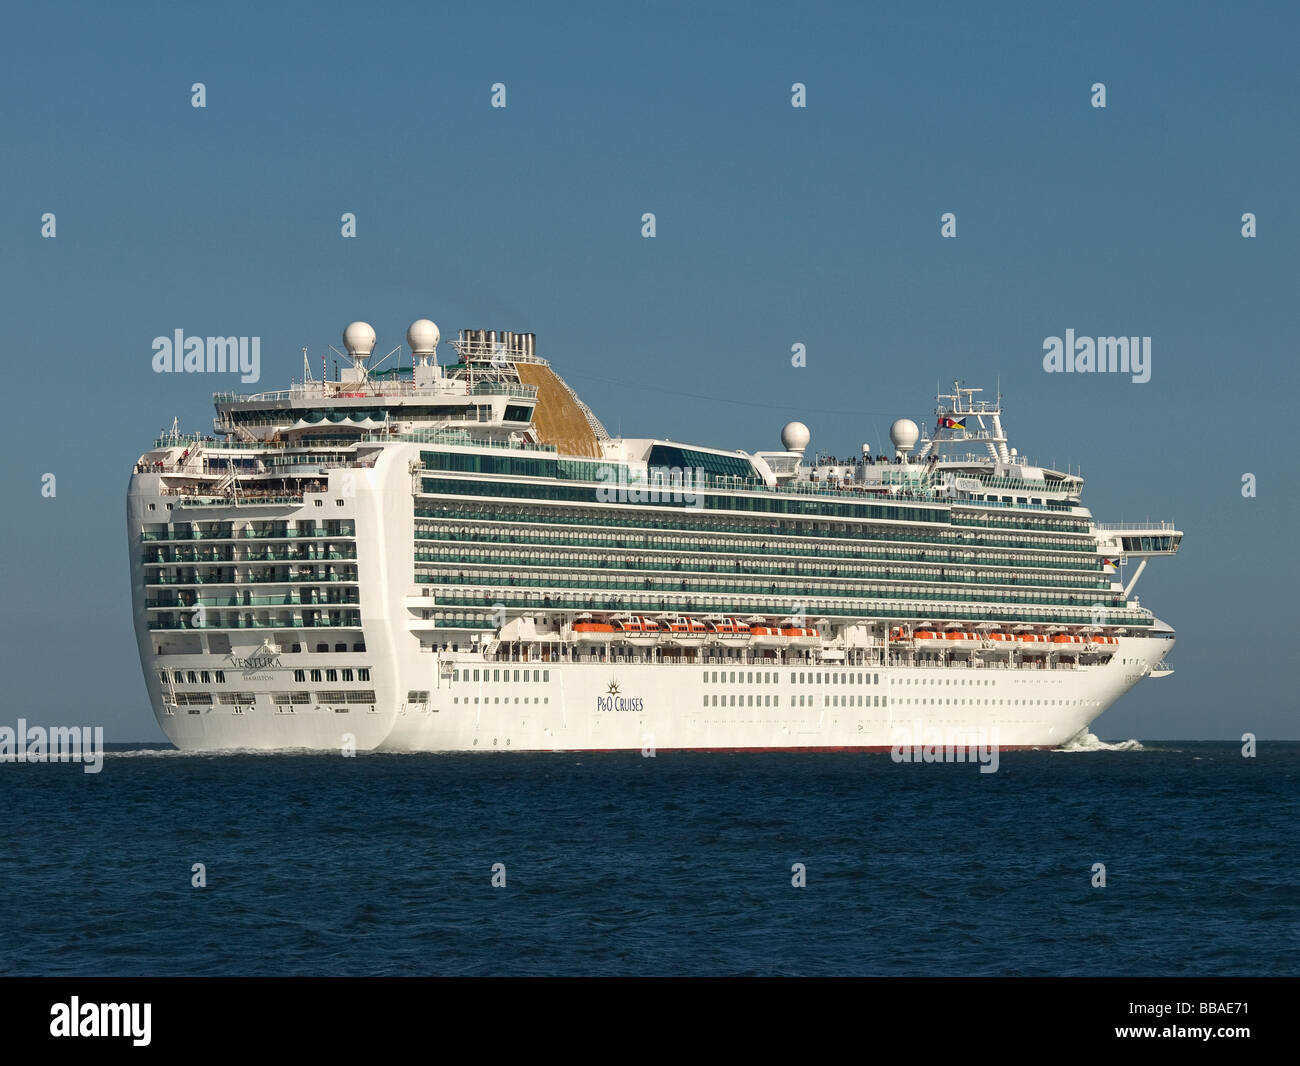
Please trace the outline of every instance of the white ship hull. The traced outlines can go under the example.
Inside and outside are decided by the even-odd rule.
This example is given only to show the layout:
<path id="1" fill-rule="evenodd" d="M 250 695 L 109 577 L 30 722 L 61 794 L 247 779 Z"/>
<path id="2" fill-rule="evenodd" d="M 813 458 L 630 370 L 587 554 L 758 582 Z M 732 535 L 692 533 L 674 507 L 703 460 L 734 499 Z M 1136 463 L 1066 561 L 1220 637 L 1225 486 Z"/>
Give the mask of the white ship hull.
<path id="1" fill-rule="evenodd" d="M 1163 659 L 1173 640 L 1124 639 L 1110 663 L 1073 668 L 1037 669 L 859 666 L 840 668 L 719 663 L 687 664 L 488 662 L 468 656 L 424 655 L 401 671 L 401 682 L 374 677 L 375 705 L 275 707 L 271 694 L 289 687 L 283 677 L 312 656 L 282 656 L 276 669 L 258 671 L 256 681 L 226 672 L 240 690 L 256 693 L 252 707 L 157 707 L 159 724 L 172 742 L 182 750 L 285 749 L 427 752 L 485 751 L 702 750 L 889 750 L 899 742 L 900 730 L 981 735 L 1003 749 L 1057 747 L 1085 728 Z M 409 704 L 401 697 L 410 689 L 428 692 L 428 704 Z M 173 669 L 200 669 L 205 663 L 199 659 L 167 663 Z M 769 681 L 729 681 L 732 676 L 767 676 Z M 801 675 L 823 681 L 791 681 Z"/>

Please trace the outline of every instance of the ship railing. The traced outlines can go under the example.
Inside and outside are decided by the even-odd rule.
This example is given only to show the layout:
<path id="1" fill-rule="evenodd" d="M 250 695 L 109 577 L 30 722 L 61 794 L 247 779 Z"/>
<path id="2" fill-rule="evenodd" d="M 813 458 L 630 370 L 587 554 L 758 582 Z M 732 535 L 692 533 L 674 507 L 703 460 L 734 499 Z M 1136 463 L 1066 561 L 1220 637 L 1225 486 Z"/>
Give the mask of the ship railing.
<path id="1" fill-rule="evenodd" d="M 502 564 L 534 570 L 561 571 L 544 575 L 543 584 L 548 587 L 566 587 L 563 570 L 599 570 L 670 577 L 687 573 L 712 582 L 727 576 L 748 581 L 796 578 L 833 578 L 842 581 L 900 584 L 972 585 L 980 588 L 1013 585 L 1023 588 L 1061 588 L 1071 590 L 1068 594 L 1091 593 L 1091 599 L 1110 594 L 1112 583 L 1101 578 L 1074 578 L 1055 576 L 1032 578 L 996 572 L 991 568 L 1003 564 L 983 564 L 977 573 L 943 573 L 937 561 L 932 567 L 880 566 L 873 569 L 869 560 L 865 565 L 855 561 L 837 566 L 806 564 L 795 570 L 770 564 L 755 564 L 755 568 L 740 570 L 712 560 L 699 561 L 691 557 L 697 553 L 685 551 L 686 562 L 668 566 L 660 549 L 618 547 L 615 554 L 599 555 L 600 547 L 579 542 L 582 558 L 567 558 L 563 556 L 509 558 L 487 551 L 465 551 L 450 547 L 414 552 L 414 561 L 463 572 L 465 565 L 499 568 Z M 490 576 L 485 580 L 465 579 L 472 584 L 492 583 Z M 631 557 L 632 552 L 646 552 L 646 558 Z M 416 541 L 433 539 L 416 533 Z M 960 563 L 953 568 L 970 569 L 968 564 Z M 616 581 L 628 578 L 609 578 Z"/>
<path id="2" fill-rule="evenodd" d="M 518 398 L 536 398 L 538 391 L 538 387 L 533 385 L 517 385 L 504 383 L 480 381 L 472 385 L 468 390 L 470 395 L 501 395 Z"/>
<path id="3" fill-rule="evenodd" d="M 166 473 L 170 474 L 183 473 L 197 474 L 203 472 L 197 469 L 188 468 L 188 464 L 180 464 L 166 463 L 159 461 L 135 463 L 135 473 Z"/>
<path id="4" fill-rule="evenodd" d="M 245 578 L 222 580 L 198 577 L 183 578 L 158 575 L 146 575 L 141 583 L 146 586 L 166 586 L 189 587 L 205 586 L 218 587 L 258 587 L 274 585 L 320 584 L 330 582 L 344 582 L 355 585 L 360 583 L 356 578 L 346 578 L 335 575 L 311 575 L 295 574 L 288 577 L 268 578 Z"/>
<path id="5" fill-rule="evenodd" d="M 154 439 L 153 448 L 163 448 L 180 447 L 212 442 L 212 438 L 206 438 L 197 433 L 172 433 L 168 432 Z"/>
<path id="6" fill-rule="evenodd" d="M 458 544 L 573 546 L 587 550 L 616 549 L 627 552 L 652 551 L 660 555 L 666 552 L 684 555 L 733 553 L 736 547 L 727 541 L 695 540 L 651 540 L 645 533 L 635 532 L 605 536 L 570 531 L 540 534 L 532 534 L 513 529 L 503 532 L 496 527 L 462 533 L 450 528 L 436 529 L 429 525 L 429 516 L 417 515 L 416 540 Z M 745 544 L 745 551 L 754 555 L 836 560 L 847 564 L 884 562 L 896 567 L 910 567 L 919 562 L 932 566 L 1019 568 L 1027 565 L 1024 557 L 991 553 L 978 554 L 962 546 L 936 538 L 875 536 L 875 540 L 910 540 L 918 543 L 948 545 L 948 549 L 934 552 L 934 557 L 922 559 L 902 554 L 906 548 L 856 548 L 846 551 L 800 548 L 789 544 L 778 531 L 770 536 L 778 543 Z M 1094 555 L 1063 562 L 1035 558 L 1032 563 L 1033 570 L 1050 569 L 1092 573 L 1102 570 L 1101 560 Z M 476 513 L 471 520 L 485 522 L 501 521 L 501 516 Z M 1110 582 L 1095 587 L 1106 589 Z"/>
<path id="7" fill-rule="evenodd" d="M 159 494 L 179 499 L 183 506 L 225 506 L 234 507 L 251 504 L 301 504 L 305 501 L 302 495 L 297 496 L 247 490 L 241 490 L 237 500 L 227 496 L 216 496 L 210 493 L 194 493 L 179 489 L 165 489 Z"/>
<path id="8" fill-rule="evenodd" d="M 557 446 L 550 444 L 531 444 L 511 441 L 507 439 L 476 437 L 462 430 L 452 429 L 428 429 L 402 433 L 386 433 L 370 432 L 362 434 L 360 441 L 368 443 L 401 442 L 410 443 L 443 444 L 458 446 L 486 447 L 511 450 L 557 454 Z"/>
<path id="9" fill-rule="evenodd" d="M 177 441 L 169 438 L 156 438 L 153 443 L 153 449 L 171 448 L 188 445 L 202 447 L 210 452 L 237 449 L 261 451 L 289 447 L 309 447 L 309 445 L 286 444 L 286 442 L 268 440 L 240 441 L 221 440 L 214 437 L 195 434 Z M 352 440 L 347 440 L 348 445 L 356 442 Z"/>
<path id="10" fill-rule="evenodd" d="M 215 403 L 252 402 L 264 402 L 288 400 L 294 393 L 293 389 L 249 394 L 243 394 L 231 392 L 214 392 L 212 396 Z"/>
<path id="11" fill-rule="evenodd" d="M 1168 532 L 1177 532 L 1178 530 L 1175 524 L 1165 521 L 1158 522 L 1133 522 L 1111 523 L 1094 523 L 1094 529 L 1101 531 L 1156 530 Z"/>
<path id="12" fill-rule="evenodd" d="M 597 648 L 541 642 L 551 653 L 549 659 L 512 650 L 492 639 L 484 645 L 480 653 L 487 661 L 506 663 L 540 662 L 581 664 L 600 663 L 690 667 L 724 667 L 766 669 L 778 667 L 793 667 L 831 672 L 888 668 L 954 670 L 966 669 L 1016 671 L 1076 671 L 1082 668 L 1074 662 L 949 662 L 915 661 L 903 656 L 891 656 L 886 660 L 877 654 L 864 656 L 861 660 L 823 660 L 788 651 L 782 658 L 779 649 L 772 649 L 774 657 L 760 657 L 756 648 L 746 657 L 690 657 L 673 655 L 653 656 L 607 653 Z M 523 640 L 512 643 L 523 649 L 531 647 L 535 642 Z M 435 652 L 437 648 L 432 643 L 422 643 L 421 651 Z"/>
<path id="13" fill-rule="evenodd" d="M 756 613 L 789 616 L 792 608 L 777 609 L 769 602 L 754 598 L 750 603 L 739 603 L 735 600 L 705 603 L 697 601 L 680 603 L 665 597 L 660 600 L 625 599 L 619 602 L 569 597 L 551 597 L 541 600 L 521 598 L 516 591 L 504 592 L 498 589 L 496 596 L 458 596 L 437 592 L 429 609 L 468 608 L 487 611 L 498 603 L 527 612 L 582 611 L 657 613 L 668 611 L 687 614 L 714 613 L 741 615 Z M 858 608 L 840 607 L 822 603 L 810 604 L 805 601 L 806 614 L 859 622 L 904 620 L 919 617 L 939 617 L 955 621 L 989 621 L 987 614 L 948 609 L 942 604 L 874 605 L 869 602 Z M 1028 623 L 1054 627 L 1088 625 L 1091 616 L 1080 611 L 1067 618 L 1060 611 L 1049 617 L 1027 613 L 999 616 L 999 625 Z M 1109 626 L 1146 627 L 1153 625 L 1151 616 L 1113 611 L 1104 623 Z M 460 621 L 441 618 L 431 619 L 437 627 L 455 629 Z M 896 606 L 907 606 L 902 612 L 891 609 Z"/>
<path id="14" fill-rule="evenodd" d="M 289 389 L 247 394 L 232 392 L 216 392 L 212 394 L 214 403 L 225 404 L 268 402 L 283 402 L 295 399 L 318 398 L 368 398 L 372 397 L 454 395 L 461 393 L 488 395 L 504 395 L 523 398 L 536 397 L 538 387 L 530 385 L 480 381 L 471 385 L 463 378 L 445 377 L 432 382 L 417 384 L 412 381 L 396 381 L 371 378 L 363 382 L 320 382 L 294 383 Z"/>
<path id="15" fill-rule="evenodd" d="M 377 461 L 377 456 L 372 456 L 366 459 L 350 460 L 328 460 L 317 464 L 321 469 L 342 468 L 375 468 Z"/>
<path id="16" fill-rule="evenodd" d="M 591 577 L 592 567 L 579 565 L 568 569 L 582 569 L 587 576 L 585 580 L 564 572 L 533 577 L 515 576 L 511 578 L 513 590 L 553 589 L 580 594 L 590 590 L 660 594 L 676 594 L 675 586 L 681 576 L 689 575 L 696 585 L 694 592 L 701 595 L 731 594 L 750 595 L 760 591 L 753 575 L 744 575 L 736 582 L 718 581 L 720 576 L 698 571 L 654 571 L 655 577 Z M 982 591 L 978 588 L 964 595 L 953 593 L 936 608 L 947 616 L 947 605 L 962 604 L 967 606 L 954 619 L 994 622 L 995 618 L 968 609 L 971 604 L 987 605 L 986 611 L 1006 607 L 1019 608 L 1027 613 L 1050 611 L 1073 612 L 1073 618 L 1090 618 L 1095 602 L 1112 613 L 1126 610 L 1124 602 L 1116 598 L 1107 603 L 1103 595 L 1070 597 L 1070 603 L 1044 598 L 1011 600 L 976 594 Z M 468 566 L 488 565 L 495 569 L 487 572 L 461 571 L 453 574 L 456 561 L 434 563 L 444 571 L 436 574 L 417 573 L 416 583 L 447 588 L 499 587 L 502 577 L 494 571 L 504 564 L 464 563 Z M 868 588 L 844 583 L 816 587 L 816 595 L 825 600 L 864 599 L 870 602 L 915 599 L 918 591 L 935 592 L 940 590 L 882 586 L 873 580 Z M 783 575 L 780 590 L 775 595 L 793 595 Z M 1071 619 L 1062 619 L 1061 624 L 1080 624 Z M 439 590 L 436 594 L 441 598 L 452 595 Z M 584 609 L 594 610 L 607 608 L 587 605 Z M 562 571 L 563 564 L 540 564 L 550 565 Z M 645 581 L 658 581 L 658 585 L 646 586 Z M 706 609 L 708 602 L 698 607 L 689 609 Z"/>
<path id="17" fill-rule="evenodd" d="M 1077 663 L 1047 662 L 1026 662 L 1010 663 L 1005 660 L 985 660 L 981 659 L 941 661 L 903 656 L 891 656 L 890 665 L 911 666 L 924 669 L 970 669 L 993 670 L 1048 669 L 1073 670 L 1078 669 Z M 1081 654 L 1077 649 L 1069 654 Z"/>
<path id="18" fill-rule="evenodd" d="M 252 539 L 261 540 L 351 540 L 355 535 L 354 531 L 342 532 L 291 530 L 224 529 L 220 530 L 200 530 L 165 532 L 144 531 L 139 538 L 142 542 L 176 542 L 184 544 L 194 541 L 215 541 Z"/>

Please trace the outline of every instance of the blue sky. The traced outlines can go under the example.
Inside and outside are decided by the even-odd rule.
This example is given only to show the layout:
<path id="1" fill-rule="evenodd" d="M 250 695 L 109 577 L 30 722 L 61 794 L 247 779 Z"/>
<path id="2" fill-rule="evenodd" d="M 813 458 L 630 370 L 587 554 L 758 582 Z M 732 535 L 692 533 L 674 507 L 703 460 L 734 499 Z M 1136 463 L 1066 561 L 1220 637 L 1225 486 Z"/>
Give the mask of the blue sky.
<path id="1" fill-rule="evenodd" d="M 7 61 L 0 69 L 0 287 L 7 330 L 4 598 L 5 721 L 103 722 L 110 740 L 161 740 L 147 706 L 131 625 L 123 494 L 132 463 L 164 423 L 210 430 L 212 392 L 230 382 L 151 372 L 152 338 L 173 332 L 262 337 L 262 388 L 281 388 L 357 318 L 372 322 L 387 353 L 415 317 L 433 317 L 447 338 L 463 327 L 526 330 L 612 431 L 752 449 L 773 448 L 785 420 L 807 421 L 814 449 L 841 456 L 882 440 L 893 417 L 930 419 L 936 382 L 1001 383 L 1012 443 L 1040 462 L 1083 467 L 1086 501 L 1103 521 L 1172 518 L 1187 535 L 1179 556 L 1150 565 L 1137 592 L 1180 632 L 1173 677 L 1141 685 L 1093 727 L 1103 737 L 1298 737 L 1290 618 L 1297 591 L 1292 398 L 1297 394 L 1300 79 L 1293 53 L 1300 18 L 1293 5 L 1131 5 L 802 4 L 494 5 L 227 5 L 48 4 L 6 12 Z M 1070 328 L 1080 335 L 1151 335 L 1152 380 L 1043 373 L 1042 340 Z M 957 214 L 957 239 L 940 238 L 942 213 Z M 790 107 L 792 83 L 807 85 L 807 108 Z M 1106 84 L 1107 108 L 1089 106 L 1093 82 Z M 357 238 L 340 236 L 342 213 L 356 213 Z M 492 83 L 506 84 L 507 107 L 490 107 Z M 1258 237 L 1241 238 L 1244 212 L 1257 215 Z M 192 83 L 206 84 L 207 108 L 191 107 Z M 641 238 L 642 213 L 656 214 L 657 237 Z M 807 345 L 808 366 L 790 366 L 793 343 Z M 1257 498 L 1241 497 L 1244 472 L 1258 477 Z M 57 237 L 41 238 L 43 213 L 56 214 Z M 57 475 L 57 497 L 41 496 L 43 473 Z"/>

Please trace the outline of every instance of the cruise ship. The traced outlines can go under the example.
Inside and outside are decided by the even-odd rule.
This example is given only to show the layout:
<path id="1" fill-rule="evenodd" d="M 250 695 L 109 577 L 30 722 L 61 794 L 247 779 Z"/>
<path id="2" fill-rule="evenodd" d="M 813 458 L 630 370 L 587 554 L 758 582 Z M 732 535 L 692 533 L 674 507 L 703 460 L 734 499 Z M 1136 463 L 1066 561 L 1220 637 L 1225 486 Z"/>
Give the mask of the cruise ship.
<path id="1" fill-rule="evenodd" d="M 532 333 L 463 329 L 440 360 L 438 326 L 422 318 L 406 330 L 407 346 L 374 361 L 375 331 L 362 321 L 347 326 L 333 379 L 314 375 L 304 348 L 302 381 L 283 391 L 215 394 L 214 434 L 165 431 L 134 464 L 127 511 L 134 621 L 149 699 L 164 734 L 181 750 L 455 751 L 896 750 L 900 736 L 990 736 L 1001 750 L 1067 744 L 1140 680 L 1167 675 L 1174 631 L 1140 604 L 1133 590 L 1150 557 L 1176 553 L 1182 534 L 1168 524 L 1100 525 L 1081 502 L 1082 477 L 1032 463 L 1007 442 L 1000 403 L 959 382 L 939 398 L 933 428 L 902 418 L 891 425 L 889 453 L 832 458 L 810 453 L 807 426 L 787 423 L 772 451 L 731 451 L 665 439 L 614 437 L 543 357 Z"/>

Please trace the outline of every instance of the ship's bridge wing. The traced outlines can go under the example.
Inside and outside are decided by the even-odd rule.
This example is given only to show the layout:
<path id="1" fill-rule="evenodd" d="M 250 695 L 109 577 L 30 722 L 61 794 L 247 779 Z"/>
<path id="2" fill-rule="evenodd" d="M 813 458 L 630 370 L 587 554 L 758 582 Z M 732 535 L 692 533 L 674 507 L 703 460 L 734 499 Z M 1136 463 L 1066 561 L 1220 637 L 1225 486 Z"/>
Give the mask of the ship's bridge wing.
<path id="1" fill-rule="evenodd" d="M 1098 525 L 1098 547 L 1103 551 L 1131 557 L 1145 558 L 1153 556 L 1176 554 L 1183 534 L 1167 523 L 1142 525 Z"/>
<path id="2" fill-rule="evenodd" d="M 1140 559 L 1138 567 L 1123 589 L 1125 599 L 1130 597 L 1150 558 L 1154 556 L 1176 554 L 1183 534 L 1167 523 L 1141 525 L 1097 525 L 1098 549 L 1105 556 L 1114 556 L 1105 560 L 1109 571 L 1113 573 L 1120 564 L 1131 558 Z"/>

